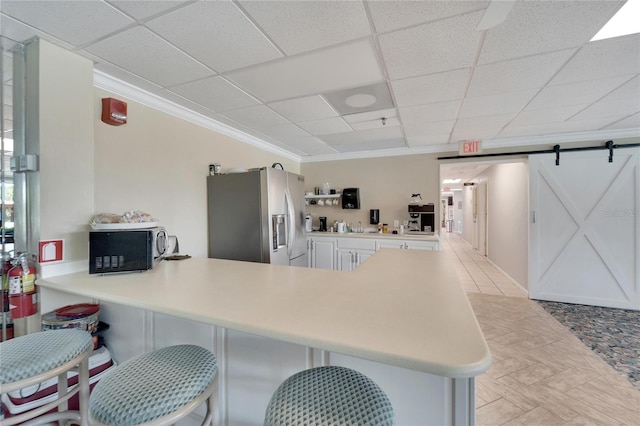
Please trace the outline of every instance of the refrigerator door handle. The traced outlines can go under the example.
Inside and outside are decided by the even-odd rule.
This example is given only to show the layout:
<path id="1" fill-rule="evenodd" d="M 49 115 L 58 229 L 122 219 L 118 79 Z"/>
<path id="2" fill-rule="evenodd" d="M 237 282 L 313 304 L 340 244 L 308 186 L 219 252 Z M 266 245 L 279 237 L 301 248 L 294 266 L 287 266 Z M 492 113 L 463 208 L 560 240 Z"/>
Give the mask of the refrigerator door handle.
<path id="1" fill-rule="evenodd" d="M 295 210 L 291 194 L 288 186 L 285 191 L 285 201 L 287 209 L 287 251 L 290 259 L 292 252 L 293 248 L 293 244 L 295 240 Z"/>

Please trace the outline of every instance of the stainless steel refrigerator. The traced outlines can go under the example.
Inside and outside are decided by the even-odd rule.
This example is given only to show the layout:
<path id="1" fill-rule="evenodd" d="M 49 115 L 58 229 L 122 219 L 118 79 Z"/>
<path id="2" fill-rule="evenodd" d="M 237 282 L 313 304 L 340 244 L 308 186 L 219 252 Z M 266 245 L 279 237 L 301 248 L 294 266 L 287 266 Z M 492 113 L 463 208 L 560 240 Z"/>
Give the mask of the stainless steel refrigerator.
<path id="1" fill-rule="evenodd" d="M 208 252 L 209 258 L 216 258 L 298 266 L 308 266 L 304 219 L 306 215 L 304 177 L 299 175 L 276 169 L 267 167 L 242 173 L 221 174 L 207 177 L 208 205 L 208 233 L 209 239 Z"/>

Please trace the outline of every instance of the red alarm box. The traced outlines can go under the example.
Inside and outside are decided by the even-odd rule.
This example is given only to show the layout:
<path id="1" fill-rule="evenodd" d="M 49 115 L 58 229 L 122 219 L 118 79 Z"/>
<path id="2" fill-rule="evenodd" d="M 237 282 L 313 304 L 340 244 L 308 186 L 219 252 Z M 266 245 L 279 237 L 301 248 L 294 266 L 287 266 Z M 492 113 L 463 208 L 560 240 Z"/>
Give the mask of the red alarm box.
<path id="1" fill-rule="evenodd" d="M 105 123 L 111 125 L 117 126 L 121 125 L 126 124 L 127 120 L 127 105 L 125 102 L 112 98 L 102 98 L 102 115 L 101 120 Z"/>

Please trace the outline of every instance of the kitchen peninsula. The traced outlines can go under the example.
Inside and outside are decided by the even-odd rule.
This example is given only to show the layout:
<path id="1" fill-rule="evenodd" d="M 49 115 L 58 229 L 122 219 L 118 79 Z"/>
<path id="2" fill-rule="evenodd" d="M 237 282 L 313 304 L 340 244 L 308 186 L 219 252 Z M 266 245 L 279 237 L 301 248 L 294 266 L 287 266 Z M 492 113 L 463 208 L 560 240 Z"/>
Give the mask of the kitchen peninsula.
<path id="1" fill-rule="evenodd" d="M 446 253 L 437 251 L 382 249 L 355 270 L 347 272 L 202 258 L 162 262 L 150 271 L 138 274 L 99 276 L 77 273 L 37 280 L 46 298 L 48 292 L 78 295 L 100 302 L 112 319 L 113 345 L 126 345 L 128 330 L 118 330 L 117 318 L 137 312 L 161 316 L 167 325 L 161 332 L 156 324 L 153 347 L 167 344 L 163 332 L 182 327 L 183 341 L 192 328 L 211 329 L 212 347 L 219 359 L 221 388 L 220 405 L 222 423 L 230 424 L 259 424 L 268 398 L 282 380 L 293 371 L 323 364 L 342 365 L 357 369 L 372 378 L 386 391 L 395 407 L 398 425 L 423 424 L 474 424 L 474 378 L 490 367 L 491 355 L 470 305 Z"/>

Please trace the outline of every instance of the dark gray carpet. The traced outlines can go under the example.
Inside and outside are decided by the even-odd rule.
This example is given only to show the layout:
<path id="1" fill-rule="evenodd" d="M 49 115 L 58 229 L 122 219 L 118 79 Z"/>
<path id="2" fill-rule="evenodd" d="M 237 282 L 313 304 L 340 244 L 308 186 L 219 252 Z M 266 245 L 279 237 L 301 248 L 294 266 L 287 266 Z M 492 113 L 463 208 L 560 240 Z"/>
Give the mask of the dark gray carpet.
<path id="1" fill-rule="evenodd" d="M 625 375 L 634 386 L 640 389 L 640 311 L 636 311 L 571 304 L 542 301 L 537 301 L 544 309 L 565 326 L 584 343 L 621 374 Z"/>

